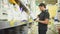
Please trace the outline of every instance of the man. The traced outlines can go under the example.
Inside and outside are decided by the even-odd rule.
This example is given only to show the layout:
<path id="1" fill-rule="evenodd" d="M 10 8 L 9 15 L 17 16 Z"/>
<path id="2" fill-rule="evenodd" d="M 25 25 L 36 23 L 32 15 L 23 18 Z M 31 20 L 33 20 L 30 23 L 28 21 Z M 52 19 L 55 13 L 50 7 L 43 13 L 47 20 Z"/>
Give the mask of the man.
<path id="1" fill-rule="evenodd" d="M 43 3 L 42 2 L 39 6 L 39 8 L 41 11 L 40 15 L 39 13 L 37 20 L 36 18 L 35 21 L 38 22 L 38 30 L 39 34 L 46 34 L 47 28 L 47 26 L 49 22 L 49 14 L 47 10 L 46 9 L 46 5 Z"/>

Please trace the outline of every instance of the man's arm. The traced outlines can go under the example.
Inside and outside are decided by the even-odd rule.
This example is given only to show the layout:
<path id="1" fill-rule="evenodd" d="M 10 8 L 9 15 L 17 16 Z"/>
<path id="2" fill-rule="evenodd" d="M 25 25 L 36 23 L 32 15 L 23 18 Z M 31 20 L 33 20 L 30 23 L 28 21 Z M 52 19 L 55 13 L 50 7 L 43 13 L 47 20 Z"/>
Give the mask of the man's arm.
<path id="1" fill-rule="evenodd" d="M 49 22 L 49 14 L 50 13 L 46 12 L 44 18 L 45 18 L 44 21 L 37 19 L 36 21 L 44 24 L 48 24 Z"/>
<path id="2" fill-rule="evenodd" d="M 44 21 L 38 20 L 35 21 L 38 22 L 45 24 L 48 24 L 49 23 L 49 19 L 45 19 Z"/>

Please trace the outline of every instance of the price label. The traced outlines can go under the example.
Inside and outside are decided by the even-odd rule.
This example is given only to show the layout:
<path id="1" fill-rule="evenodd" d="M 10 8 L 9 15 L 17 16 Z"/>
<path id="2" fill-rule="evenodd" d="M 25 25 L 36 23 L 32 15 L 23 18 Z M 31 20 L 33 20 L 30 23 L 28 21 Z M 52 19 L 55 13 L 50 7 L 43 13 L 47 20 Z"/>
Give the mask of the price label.
<path id="1" fill-rule="evenodd" d="M 11 21 L 10 22 L 10 26 L 14 26 L 14 22 L 16 21 L 13 20 Z"/>

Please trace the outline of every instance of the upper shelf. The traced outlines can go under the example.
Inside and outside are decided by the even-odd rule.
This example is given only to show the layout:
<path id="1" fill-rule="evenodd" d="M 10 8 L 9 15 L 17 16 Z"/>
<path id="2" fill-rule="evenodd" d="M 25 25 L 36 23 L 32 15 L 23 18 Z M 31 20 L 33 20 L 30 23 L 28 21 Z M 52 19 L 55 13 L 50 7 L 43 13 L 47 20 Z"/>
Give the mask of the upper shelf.
<path id="1" fill-rule="evenodd" d="M 27 5 L 22 2 L 22 0 L 20 0 L 23 5 L 25 6 L 28 11 L 30 11 L 29 7 Z"/>
<path id="2" fill-rule="evenodd" d="M 30 13 L 30 9 L 29 6 L 26 6 L 28 5 L 21 0 L 17 0 L 19 1 L 15 0 L 20 7 L 24 7 L 23 8 L 25 11 L 29 11 Z"/>

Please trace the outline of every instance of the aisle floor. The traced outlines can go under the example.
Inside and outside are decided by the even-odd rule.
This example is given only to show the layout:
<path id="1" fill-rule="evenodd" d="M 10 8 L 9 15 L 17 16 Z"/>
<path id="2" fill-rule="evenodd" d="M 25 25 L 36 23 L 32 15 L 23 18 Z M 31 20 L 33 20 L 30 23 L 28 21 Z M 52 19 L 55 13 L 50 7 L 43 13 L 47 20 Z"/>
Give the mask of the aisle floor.
<path id="1" fill-rule="evenodd" d="M 46 34 L 58 34 L 56 28 L 54 27 L 51 28 L 50 26 L 51 29 L 48 29 Z M 33 25 L 32 29 L 33 28 L 30 34 L 38 34 L 38 28 L 37 23 L 36 25 Z"/>

